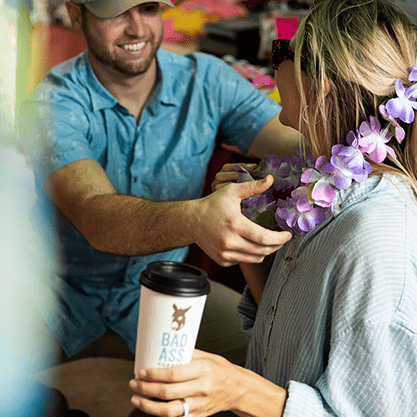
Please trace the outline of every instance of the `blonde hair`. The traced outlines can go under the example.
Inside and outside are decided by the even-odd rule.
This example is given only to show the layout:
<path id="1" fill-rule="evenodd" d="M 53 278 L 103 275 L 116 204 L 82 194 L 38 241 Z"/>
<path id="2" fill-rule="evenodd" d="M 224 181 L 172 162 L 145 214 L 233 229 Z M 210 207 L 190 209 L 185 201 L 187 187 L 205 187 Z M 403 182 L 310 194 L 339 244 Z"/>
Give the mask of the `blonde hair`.
<path id="1" fill-rule="evenodd" d="M 299 29 L 295 36 L 295 71 L 301 98 L 301 109 L 303 129 L 309 138 L 311 149 L 315 157 L 322 155 L 331 156 L 331 146 L 338 143 L 345 143 L 346 136 L 349 131 L 358 129 L 361 122 L 368 120 L 370 115 L 378 117 L 384 127 L 386 123 L 379 114 L 378 106 L 395 94 L 394 84 L 397 79 L 401 80 L 404 86 L 410 85 L 408 78 L 411 66 L 417 66 L 417 28 L 403 11 L 388 0 L 321 0 L 300 23 Z M 417 189 L 417 122 L 409 126 L 405 125 L 406 137 L 401 145 L 397 144 L 395 138 L 388 144 L 396 150 L 398 161 L 390 160 L 381 164 L 372 164 L 374 174 L 390 172 L 407 177 Z M 303 85 L 301 74 L 301 59 L 305 62 L 308 79 L 308 86 Z M 326 75 L 330 85 L 330 90 L 326 96 Z"/>

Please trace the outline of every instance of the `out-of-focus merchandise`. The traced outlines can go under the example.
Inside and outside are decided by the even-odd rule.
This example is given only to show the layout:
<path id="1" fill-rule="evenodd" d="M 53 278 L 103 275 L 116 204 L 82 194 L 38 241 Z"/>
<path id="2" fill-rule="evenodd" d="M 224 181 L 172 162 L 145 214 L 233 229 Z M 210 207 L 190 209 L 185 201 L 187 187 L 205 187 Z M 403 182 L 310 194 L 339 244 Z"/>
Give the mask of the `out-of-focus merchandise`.
<path id="1" fill-rule="evenodd" d="M 266 2 L 253 0 L 252 2 L 241 2 L 251 10 L 250 16 L 246 18 L 230 19 L 206 24 L 204 28 L 206 35 L 199 38 L 199 50 L 221 57 L 262 92 L 268 94 L 276 92 L 276 87 L 271 66 L 271 47 L 273 39 L 282 38 L 291 39 L 297 30 L 299 21 L 308 11 L 310 0 L 304 2 L 283 0 Z M 259 9 L 254 13 L 255 8 Z"/>
<path id="2" fill-rule="evenodd" d="M 280 1 L 260 2 L 252 1 L 262 7 L 259 11 L 250 13 L 249 17 L 219 21 L 206 24 L 204 28 L 205 36 L 200 36 L 198 49 L 203 52 L 211 53 L 217 56 L 232 55 L 238 60 L 246 60 L 255 65 L 268 65 L 270 61 L 271 45 L 273 40 L 279 37 L 290 39 L 297 30 L 299 21 L 308 11 L 308 5 L 312 2 L 289 1 Z M 251 3 L 252 8 L 256 5 Z"/>
<path id="3" fill-rule="evenodd" d="M 308 11 L 308 3 L 291 2 L 282 0 L 283 1 L 273 1 L 268 3 L 268 9 L 260 14 L 259 20 L 260 42 L 258 50 L 258 59 L 261 61 L 266 61 L 270 62 L 271 56 L 271 45 L 273 40 L 281 38 L 287 39 L 291 39 L 297 30 L 300 19 L 306 15 Z"/>
<path id="4" fill-rule="evenodd" d="M 258 57 L 258 52 L 260 40 L 259 25 L 259 20 L 257 16 L 248 18 L 227 20 L 211 23 L 205 25 L 205 36 L 199 37 L 199 51 L 206 52 L 221 57 L 225 55 L 230 55 L 239 60 L 244 59 L 254 64 L 259 64 Z"/>
<path id="5" fill-rule="evenodd" d="M 202 33 L 206 24 L 213 22 L 238 18 L 247 17 L 249 13 L 244 6 L 233 0 L 187 0 L 183 1 L 176 1 L 177 6 L 173 8 L 168 7 L 163 11 L 162 16 L 164 24 L 164 41 L 178 43 L 195 43 L 197 39 Z"/>
<path id="6" fill-rule="evenodd" d="M 225 55 L 222 59 L 230 65 L 245 78 L 249 81 L 260 91 L 265 94 L 270 94 L 276 91 L 276 85 L 272 77 L 271 72 L 269 68 L 251 64 L 248 60 L 237 60 L 234 56 L 230 55 Z"/>

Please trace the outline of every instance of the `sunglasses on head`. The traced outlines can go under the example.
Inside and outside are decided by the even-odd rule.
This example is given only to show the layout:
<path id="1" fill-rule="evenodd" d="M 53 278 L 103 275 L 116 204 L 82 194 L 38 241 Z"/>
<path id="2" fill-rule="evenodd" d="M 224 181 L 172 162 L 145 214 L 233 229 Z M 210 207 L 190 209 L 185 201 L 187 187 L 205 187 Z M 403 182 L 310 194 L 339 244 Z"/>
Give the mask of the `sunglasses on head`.
<path id="1" fill-rule="evenodd" d="M 272 66 L 274 70 L 277 70 L 280 64 L 286 60 L 290 60 L 294 62 L 294 52 L 288 49 L 290 40 L 286 39 L 276 39 L 278 40 L 273 40 L 272 45 Z M 303 62 L 301 62 L 301 69 L 306 72 L 306 68 Z"/>

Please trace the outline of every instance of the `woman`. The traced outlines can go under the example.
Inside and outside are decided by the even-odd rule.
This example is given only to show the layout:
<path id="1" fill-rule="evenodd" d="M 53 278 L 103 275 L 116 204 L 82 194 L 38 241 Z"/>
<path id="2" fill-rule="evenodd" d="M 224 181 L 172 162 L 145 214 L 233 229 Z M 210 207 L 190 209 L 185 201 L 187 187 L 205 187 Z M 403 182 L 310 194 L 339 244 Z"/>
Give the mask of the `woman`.
<path id="1" fill-rule="evenodd" d="M 130 386 L 135 392 L 169 401 L 157 402 L 133 396 L 132 402 L 146 412 L 161 416 L 207 416 L 223 410 L 231 410 L 239 416 L 410 416 L 416 414 L 417 404 L 417 209 L 415 198 L 417 164 L 415 111 L 417 107 L 415 95 L 417 75 L 417 29 L 402 12 L 387 0 L 321 0 L 306 16 L 290 44 L 280 41 L 275 44 L 276 79 L 282 101 L 281 121 L 304 134 L 317 161 L 315 167 L 304 172 L 301 178 L 309 187 L 300 187 L 291 201 L 276 203 L 276 220 L 297 235 L 277 253 L 273 265 L 242 265 L 248 284 L 239 307 L 242 327 L 251 338 L 245 369 L 233 365 L 220 357 L 197 351 L 191 364 L 169 369 L 147 369 Z M 217 176 L 216 189 L 237 178 L 229 165 Z M 362 166 L 348 165 L 362 158 Z M 309 200 L 300 191 L 308 189 Z M 301 210 L 296 216 L 294 206 Z M 272 176 L 265 179 L 272 184 Z"/>

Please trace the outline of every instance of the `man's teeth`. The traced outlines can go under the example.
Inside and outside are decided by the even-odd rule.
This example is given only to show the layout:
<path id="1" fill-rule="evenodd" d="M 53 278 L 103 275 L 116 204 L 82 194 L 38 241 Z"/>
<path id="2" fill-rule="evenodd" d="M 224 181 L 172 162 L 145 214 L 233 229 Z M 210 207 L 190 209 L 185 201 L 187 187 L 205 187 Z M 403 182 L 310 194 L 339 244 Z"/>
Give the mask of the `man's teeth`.
<path id="1" fill-rule="evenodd" d="M 134 51 L 138 51 L 142 49 L 145 46 L 146 42 L 140 42 L 142 43 L 134 44 L 125 45 L 122 47 L 126 50 Z"/>

